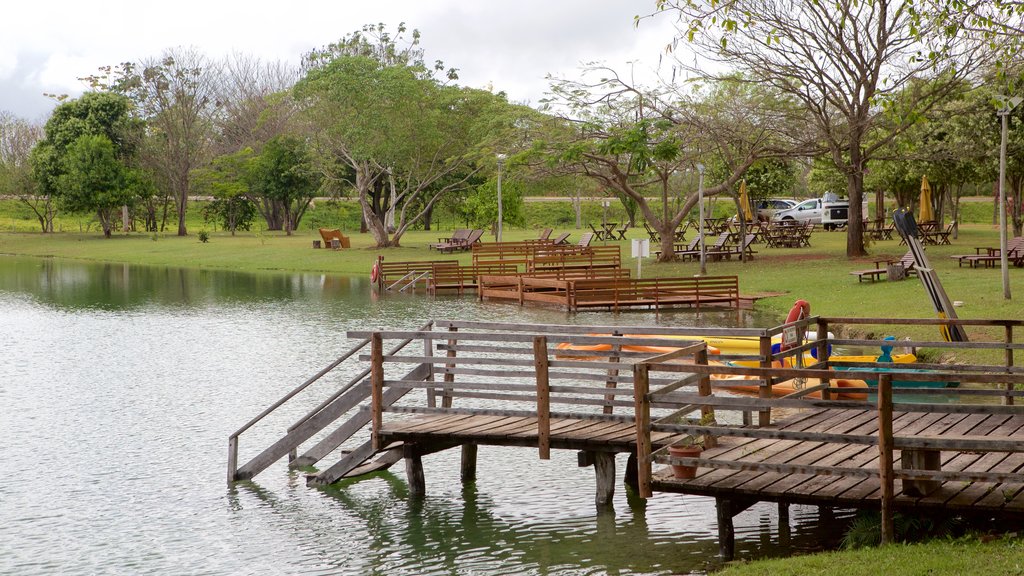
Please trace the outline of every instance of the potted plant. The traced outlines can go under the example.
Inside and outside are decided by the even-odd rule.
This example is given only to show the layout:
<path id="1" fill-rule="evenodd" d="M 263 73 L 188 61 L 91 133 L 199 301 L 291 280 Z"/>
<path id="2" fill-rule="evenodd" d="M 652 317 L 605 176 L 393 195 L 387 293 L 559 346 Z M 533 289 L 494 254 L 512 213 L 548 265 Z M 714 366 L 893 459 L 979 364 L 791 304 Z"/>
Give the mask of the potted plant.
<path id="1" fill-rule="evenodd" d="M 687 434 L 668 446 L 669 455 L 675 457 L 698 458 L 705 447 L 705 436 L 701 434 Z M 697 466 L 686 466 L 673 464 L 671 467 L 675 478 L 684 479 L 691 479 L 696 476 Z M 699 421 L 685 420 L 683 422 L 695 423 L 701 426 L 717 426 L 713 411 L 702 415 Z"/>
<path id="2" fill-rule="evenodd" d="M 694 458 L 699 457 L 703 449 L 703 435 L 688 435 L 668 446 L 669 456 Z M 671 466 L 675 478 L 680 479 L 690 479 L 695 478 L 697 470 L 697 466 L 689 466 L 673 464 Z"/>

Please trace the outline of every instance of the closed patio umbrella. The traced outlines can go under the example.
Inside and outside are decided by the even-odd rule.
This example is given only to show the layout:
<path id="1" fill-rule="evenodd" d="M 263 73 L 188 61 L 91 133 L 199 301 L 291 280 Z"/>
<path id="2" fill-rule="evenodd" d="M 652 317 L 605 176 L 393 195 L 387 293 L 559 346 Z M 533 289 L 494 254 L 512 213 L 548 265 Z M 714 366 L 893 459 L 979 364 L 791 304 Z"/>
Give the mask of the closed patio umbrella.
<path id="1" fill-rule="evenodd" d="M 740 185 L 739 194 L 739 200 L 742 212 L 742 215 L 745 221 L 750 222 L 754 220 L 753 214 L 750 205 L 745 180 L 743 180 Z"/>
<path id="2" fill-rule="evenodd" d="M 935 220 L 934 213 L 932 208 L 931 189 L 927 177 L 923 175 L 922 179 L 920 196 L 919 201 L 919 213 L 918 222 L 929 222 Z"/>

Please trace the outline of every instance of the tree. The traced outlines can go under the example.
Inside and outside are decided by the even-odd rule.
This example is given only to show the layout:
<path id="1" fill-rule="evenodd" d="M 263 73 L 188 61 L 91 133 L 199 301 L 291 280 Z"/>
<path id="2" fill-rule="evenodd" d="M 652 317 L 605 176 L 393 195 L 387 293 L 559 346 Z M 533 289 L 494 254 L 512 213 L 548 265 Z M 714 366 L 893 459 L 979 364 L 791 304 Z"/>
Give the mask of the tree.
<path id="1" fill-rule="evenodd" d="M 329 180 L 345 182 L 355 190 L 366 223 L 379 247 L 398 246 L 402 234 L 438 201 L 443 194 L 466 187 L 470 178 L 481 169 L 481 164 L 475 161 L 495 119 L 502 118 L 508 105 L 502 99 L 487 92 L 442 85 L 420 65 L 389 65 L 369 57 L 341 55 L 309 71 L 296 87 L 296 93 L 304 105 L 309 122 L 316 130 L 317 142 Z M 389 233 L 384 217 L 389 209 L 395 209 L 394 234 Z"/>
<path id="2" fill-rule="evenodd" d="M 70 211 L 95 211 L 97 215 L 105 237 L 110 238 L 116 211 L 123 205 L 130 204 L 133 195 L 126 185 L 127 169 L 117 157 L 115 146 L 106 135 L 99 134 L 81 136 L 70 145 L 62 160 L 63 170 L 58 179 L 61 190 L 60 198 L 63 206 Z"/>
<path id="3" fill-rule="evenodd" d="M 214 200 L 203 209 L 205 221 L 217 220 L 234 236 L 237 229 L 249 230 L 258 210 L 250 198 L 249 173 L 254 153 L 250 147 L 234 153 L 222 155 L 214 159 L 209 167 L 200 169 L 195 172 L 195 188 L 202 193 L 213 196 Z"/>
<path id="4" fill-rule="evenodd" d="M 32 210 L 39 222 L 43 233 L 53 232 L 53 221 L 57 212 L 56 204 L 52 195 L 48 193 L 40 193 L 32 176 L 31 152 L 33 148 L 45 135 L 43 127 L 18 118 L 6 111 L 0 111 L 0 194 L 15 196 Z"/>
<path id="5" fill-rule="evenodd" d="M 272 138 L 267 144 L 261 154 L 253 159 L 248 169 L 247 179 L 249 184 L 250 198 L 256 197 L 264 200 L 264 204 L 277 207 L 280 211 L 287 235 L 291 235 L 320 187 L 321 177 L 314 169 L 306 142 L 296 137 L 284 135 Z"/>
<path id="6" fill-rule="evenodd" d="M 215 65 L 194 50 L 178 48 L 166 51 L 160 59 L 101 68 L 100 74 L 85 78 L 91 85 L 129 96 L 136 105 L 136 113 L 148 124 L 151 153 L 143 157 L 151 170 L 159 174 L 159 180 L 168 187 L 175 200 L 178 219 L 178 236 L 187 235 L 185 217 L 191 186 L 191 172 L 205 161 L 209 147 L 213 117 L 218 104 L 214 89 Z"/>
<path id="7" fill-rule="evenodd" d="M 677 14 L 681 36 L 706 59 L 741 70 L 750 82 L 772 86 L 802 103 L 828 149 L 833 162 L 845 176 L 850 204 L 847 256 L 864 255 L 861 206 L 865 170 L 880 148 L 909 127 L 959 85 L 962 79 L 976 69 L 978 44 L 971 39 L 943 33 L 946 27 L 955 27 L 965 14 L 948 10 L 942 21 L 913 12 L 913 4 L 897 0 L 842 0 L 824 3 L 794 0 L 656 0 L 657 10 Z M 912 79 L 932 79 L 914 91 L 903 90 Z M 689 65 L 685 69 L 703 76 L 709 75 Z"/>
<path id="8" fill-rule="evenodd" d="M 682 93 L 644 90 L 631 85 L 606 67 L 588 69 L 587 73 L 599 72 L 602 77 L 595 82 L 560 80 L 553 83 L 554 103 L 566 112 L 555 119 L 531 151 L 567 172 L 584 175 L 606 188 L 635 202 L 651 227 L 658 231 L 661 239 L 660 262 L 675 259 L 674 232 L 697 202 L 696 178 L 686 178 L 685 200 L 673 209 L 674 187 L 683 185 L 682 174 L 702 163 L 718 178 L 709 178 L 704 192 L 708 196 L 734 191 L 744 173 L 758 160 L 807 153 L 806 143 L 802 141 L 801 123 L 793 121 L 793 107 L 768 90 L 740 82 L 720 81 Z M 660 211 L 648 200 L 652 189 L 660 198 Z"/>
<path id="9" fill-rule="evenodd" d="M 131 181 L 125 179 L 127 168 L 136 155 L 142 125 L 131 117 L 132 103 L 123 96 L 109 92 L 89 92 L 77 99 L 65 101 L 55 108 L 44 128 L 45 136 L 34 148 L 30 157 L 38 194 L 57 198 L 60 204 L 68 209 L 106 210 L 105 203 L 109 198 L 120 197 L 125 190 L 112 190 L 113 185 L 124 188 Z M 108 143 L 119 169 L 115 169 L 108 161 L 106 148 Z M 99 216 L 104 227 L 113 225 L 108 212 Z M 89 176 L 86 171 L 93 167 L 99 172 L 94 176 Z M 94 139 L 82 139 L 86 137 L 102 137 L 102 141 Z M 74 169 L 74 177 L 68 177 L 68 171 Z M 86 178 L 86 182 L 78 182 L 75 178 Z M 109 237 L 109 227 L 103 230 Z"/>

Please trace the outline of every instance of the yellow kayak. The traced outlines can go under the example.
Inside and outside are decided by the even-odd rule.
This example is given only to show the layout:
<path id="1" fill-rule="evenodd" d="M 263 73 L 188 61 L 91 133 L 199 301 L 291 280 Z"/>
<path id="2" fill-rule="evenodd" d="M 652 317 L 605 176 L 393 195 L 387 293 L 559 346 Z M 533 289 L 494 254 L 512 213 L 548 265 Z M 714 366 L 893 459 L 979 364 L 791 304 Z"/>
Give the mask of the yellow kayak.
<path id="1" fill-rule="evenodd" d="M 829 360 L 835 362 L 877 362 L 877 356 L 871 355 L 830 355 Z M 894 363 L 911 363 L 916 362 L 916 356 L 912 354 L 896 354 L 891 356 Z M 748 367 L 759 367 L 760 363 L 755 360 L 736 360 L 729 363 L 733 365 Z M 782 363 L 775 361 L 772 367 L 782 367 L 789 368 L 793 367 L 793 357 L 786 357 Z M 808 366 L 817 362 L 817 360 L 809 351 L 804 353 L 803 360 L 804 366 Z"/>
<path id="2" fill-rule="evenodd" d="M 690 335 L 625 335 L 624 337 L 667 339 L 689 341 L 705 341 L 710 348 L 717 349 L 721 354 L 730 355 L 755 355 L 759 353 L 760 347 L 760 339 L 756 337 L 729 337 Z M 610 350 L 610 344 L 605 348 L 595 348 L 588 345 L 583 345 L 567 343 L 560 343 L 557 348 L 563 350 Z M 773 344 L 780 344 L 782 335 L 776 335 L 772 340 Z M 816 334 L 813 330 L 807 333 L 807 339 L 813 339 Z M 665 352 L 674 350 L 667 347 L 656 347 Z M 612 336 L 609 334 L 588 334 L 592 336 Z"/>

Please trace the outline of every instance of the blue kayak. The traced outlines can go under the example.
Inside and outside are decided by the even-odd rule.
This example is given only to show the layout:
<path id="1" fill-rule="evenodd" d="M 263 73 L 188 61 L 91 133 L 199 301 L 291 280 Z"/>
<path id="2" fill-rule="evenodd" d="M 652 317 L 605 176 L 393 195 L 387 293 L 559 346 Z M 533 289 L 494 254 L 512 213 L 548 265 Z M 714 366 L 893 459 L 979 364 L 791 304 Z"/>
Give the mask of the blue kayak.
<path id="1" fill-rule="evenodd" d="M 925 381 L 893 380 L 892 384 L 894 388 L 951 388 L 959 386 L 959 382 L 949 381 Z M 833 368 L 839 370 L 873 372 L 875 373 L 886 372 L 915 373 L 931 373 L 935 371 L 931 370 L 923 369 L 899 368 L 865 367 L 843 367 L 837 366 Z M 878 383 L 878 378 L 863 377 L 862 379 L 871 387 L 877 387 Z"/>

